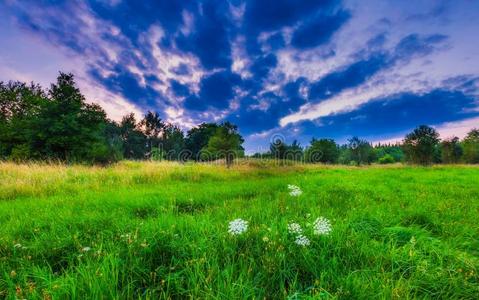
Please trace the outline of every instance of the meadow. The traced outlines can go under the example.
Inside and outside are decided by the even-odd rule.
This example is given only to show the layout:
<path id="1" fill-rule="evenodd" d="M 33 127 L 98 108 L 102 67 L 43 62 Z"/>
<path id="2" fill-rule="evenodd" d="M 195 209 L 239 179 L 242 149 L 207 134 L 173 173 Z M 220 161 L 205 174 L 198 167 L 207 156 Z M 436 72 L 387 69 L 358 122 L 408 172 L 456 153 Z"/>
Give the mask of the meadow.
<path id="1" fill-rule="evenodd" d="M 108 167 L 0 163 L 0 299 L 154 299 L 158 298 L 277 299 L 406 299 L 410 298 L 477 299 L 479 294 L 479 168 L 472 166 L 450 166 L 416 167 L 399 165 L 359 167 L 309 165 L 276 165 L 270 162 L 244 161 L 228 169 L 221 165 L 141 162 L 124 161 Z M 330 221 L 331 231 L 316 236 L 314 222 L 320 216 Z M 232 234 L 229 222 L 239 218 L 248 223 L 238 234 Z M 298 233 L 290 233 L 299 228 L 308 243 L 297 243 Z M 300 192 L 291 194 L 288 184 L 297 186 Z"/>

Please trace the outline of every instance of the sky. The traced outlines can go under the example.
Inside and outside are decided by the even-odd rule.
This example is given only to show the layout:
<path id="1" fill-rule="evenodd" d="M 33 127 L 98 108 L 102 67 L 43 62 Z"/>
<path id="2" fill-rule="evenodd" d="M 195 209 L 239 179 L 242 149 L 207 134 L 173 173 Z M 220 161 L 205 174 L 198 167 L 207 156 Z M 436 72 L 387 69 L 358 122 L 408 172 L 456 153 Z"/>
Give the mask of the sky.
<path id="1" fill-rule="evenodd" d="M 177 124 L 186 130 L 203 122 L 230 121 L 237 125 L 245 140 L 247 153 L 266 151 L 270 142 L 280 137 L 289 143 L 296 139 L 305 147 L 312 138 L 332 138 L 343 144 L 353 135 L 375 142 L 396 142 L 418 125 L 425 124 L 435 127 L 444 139 L 456 135 L 462 138 L 467 131 L 479 125 L 479 1 L 468 0 L 446 1 L 420 1 L 352 0 L 337 1 L 329 0 L 253 0 L 183 1 L 165 0 L 149 1 L 115 0 L 64 1 L 58 0 L 0 0 L 0 81 L 17 80 L 38 83 L 45 87 L 54 82 L 59 71 L 72 72 L 88 101 L 99 103 L 113 120 L 120 120 L 123 115 L 133 111 L 139 119 L 148 110 L 157 111 L 164 120 Z"/>

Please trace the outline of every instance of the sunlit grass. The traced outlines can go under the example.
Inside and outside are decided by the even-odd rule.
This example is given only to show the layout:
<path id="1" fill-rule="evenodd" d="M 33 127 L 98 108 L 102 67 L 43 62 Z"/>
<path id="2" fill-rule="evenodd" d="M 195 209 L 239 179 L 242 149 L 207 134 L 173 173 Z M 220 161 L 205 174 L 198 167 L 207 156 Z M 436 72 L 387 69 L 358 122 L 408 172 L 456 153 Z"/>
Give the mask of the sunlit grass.
<path id="1" fill-rule="evenodd" d="M 82 166 L 0 163 L 0 298 L 171 298 L 300 298 L 305 297 L 346 298 L 476 298 L 479 293 L 479 225 L 479 168 L 467 166 L 442 166 L 427 168 L 396 166 L 359 168 L 353 167 L 296 165 L 279 166 L 273 162 L 246 161 L 227 169 L 223 165 L 134 162 L 123 162 L 107 168 Z M 246 220 L 248 227 L 235 236 L 228 232 L 231 220 Z M 290 231 L 292 223 L 300 224 L 302 233 L 310 242 L 297 243 L 298 234 Z M 314 234 L 319 216 L 330 221 L 331 231 L 322 221 L 320 235 Z M 303 192 L 292 197 L 288 185 L 297 186 Z"/>

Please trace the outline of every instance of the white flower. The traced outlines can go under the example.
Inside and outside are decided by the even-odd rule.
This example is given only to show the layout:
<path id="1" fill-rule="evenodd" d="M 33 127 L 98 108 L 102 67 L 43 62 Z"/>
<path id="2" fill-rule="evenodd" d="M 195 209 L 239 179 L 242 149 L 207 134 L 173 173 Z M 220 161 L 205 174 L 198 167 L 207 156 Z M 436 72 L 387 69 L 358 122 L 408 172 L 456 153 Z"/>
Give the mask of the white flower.
<path id="1" fill-rule="evenodd" d="M 229 222 L 228 232 L 232 235 L 239 235 L 247 231 L 248 226 L 248 222 L 239 218 Z"/>
<path id="2" fill-rule="evenodd" d="M 87 252 L 91 250 L 91 248 L 87 246 L 88 247 L 83 247 L 82 250 L 82 252 Z"/>
<path id="3" fill-rule="evenodd" d="M 294 197 L 297 197 L 301 195 L 302 193 L 302 191 L 298 186 L 289 184 L 288 187 L 289 191 L 290 190 L 289 194 Z"/>
<path id="4" fill-rule="evenodd" d="M 297 245 L 305 247 L 305 246 L 309 246 L 310 244 L 310 240 L 305 236 L 300 234 L 300 235 L 297 236 L 295 242 Z"/>
<path id="5" fill-rule="evenodd" d="M 291 223 L 287 225 L 289 233 L 294 234 L 300 234 L 302 233 L 302 229 L 300 225 L 297 223 Z"/>
<path id="6" fill-rule="evenodd" d="M 328 235 L 331 231 L 332 230 L 330 221 L 327 219 L 323 217 L 320 217 L 315 220 L 313 225 L 314 233 L 317 235 Z"/>

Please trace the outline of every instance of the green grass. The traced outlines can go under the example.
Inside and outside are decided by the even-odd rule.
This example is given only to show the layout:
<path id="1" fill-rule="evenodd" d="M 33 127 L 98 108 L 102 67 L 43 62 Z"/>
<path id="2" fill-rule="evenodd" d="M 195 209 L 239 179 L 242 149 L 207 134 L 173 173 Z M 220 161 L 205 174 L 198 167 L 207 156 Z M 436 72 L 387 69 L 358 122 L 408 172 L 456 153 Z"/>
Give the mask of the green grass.
<path id="1" fill-rule="evenodd" d="M 73 166 L 0 164 L 0 298 L 56 299 L 135 298 L 257 298 L 403 299 L 410 298 L 477 299 L 479 292 L 479 167 L 447 166 L 426 168 L 397 166 L 387 167 L 367 167 L 275 166 L 271 164 L 247 163 L 228 170 L 221 166 L 188 164 L 123 162 L 108 168 Z M 307 248 L 294 244 L 294 236 L 287 233 L 287 223 L 300 222 L 312 243 Z M 307 225 L 321 215 L 331 220 L 333 230 L 329 236 L 314 236 Z M 249 230 L 241 236 L 228 235 L 228 222 L 236 218 L 249 220 Z M 287 184 L 296 184 L 304 191 L 300 197 L 289 197 Z"/>

